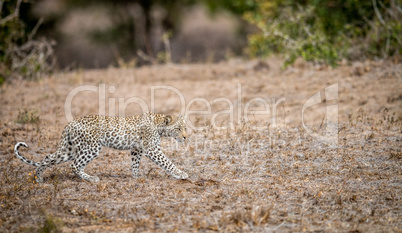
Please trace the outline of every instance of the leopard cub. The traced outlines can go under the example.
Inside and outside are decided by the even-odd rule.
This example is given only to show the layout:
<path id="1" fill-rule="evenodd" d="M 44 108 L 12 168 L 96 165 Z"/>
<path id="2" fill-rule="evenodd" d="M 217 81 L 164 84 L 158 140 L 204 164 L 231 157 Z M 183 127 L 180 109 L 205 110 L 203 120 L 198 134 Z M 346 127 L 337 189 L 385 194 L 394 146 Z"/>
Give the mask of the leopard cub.
<path id="1" fill-rule="evenodd" d="M 36 162 L 26 159 L 19 151 L 20 146 L 27 147 L 24 142 L 18 142 L 15 146 L 14 151 L 17 158 L 30 165 L 37 167 L 36 172 L 36 182 L 43 182 L 42 174 L 45 169 L 51 166 L 62 162 L 73 161 L 71 165 L 72 171 L 82 179 L 88 181 L 95 182 L 99 181 L 99 177 L 88 175 L 83 171 L 89 162 L 97 157 L 102 147 L 107 147 L 122 150 L 130 150 L 131 158 L 131 170 L 133 177 L 138 177 L 141 157 L 144 155 L 163 168 L 174 177 L 178 179 L 187 179 L 188 175 L 176 167 L 163 153 L 160 145 L 161 137 L 172 137 L 181 142 L 185 141 L 186 137 L 186 125 L 184 117 L 173 117 L 169 115 L 150 113 L 148 112 L 141 115 L 124 117 L 113 117 L 94 115 L 76 119 L 68 124 L 64 129 L 56 152 L 47 156 L 40 162 Z"/>

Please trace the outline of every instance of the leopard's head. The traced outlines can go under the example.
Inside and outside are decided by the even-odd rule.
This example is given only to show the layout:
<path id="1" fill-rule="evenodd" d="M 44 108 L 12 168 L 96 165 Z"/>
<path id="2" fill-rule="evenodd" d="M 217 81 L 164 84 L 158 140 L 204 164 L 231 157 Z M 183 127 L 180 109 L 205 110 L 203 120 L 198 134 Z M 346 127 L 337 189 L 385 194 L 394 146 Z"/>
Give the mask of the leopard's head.
<path id="1" fill-rule="evenodd" d="M 174 116 L 169 115 L 165 115 L 164 118 L 164 123 L 163 121 L 164 126 L 162 130 L 161 136 L 168 137 L 172 137 L 176 140 L 180 142 L 184 142 L 186 140 L 187 136 L 186 127 L 185 116 L 174 117 Z"/>

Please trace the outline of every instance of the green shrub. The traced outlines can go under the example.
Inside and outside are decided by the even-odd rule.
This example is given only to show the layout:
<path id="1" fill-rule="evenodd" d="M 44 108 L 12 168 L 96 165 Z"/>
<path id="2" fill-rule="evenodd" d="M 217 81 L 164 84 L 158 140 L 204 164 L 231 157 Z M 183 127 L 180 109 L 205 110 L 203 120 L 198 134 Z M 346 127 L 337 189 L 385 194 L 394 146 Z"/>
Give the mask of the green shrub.
<path id="1" fill-rule="evenodd" d="M 37 79 L 42 75 L 49 72 L 53 69 L 55 62 L 53 47 L 54 44 L 45 39 L 37 40 L 33 39 L 36 32 L 42 21 L 40 20 L 33 30 L 29 32 L 26 29 L 25 24 L 21 18 L 19 13 L 21 4 L 30 4 L 24 2 L 21 0 L 7 0 L 5 1 L 1 1 L 0 8 L 0 84 L 7 80 L 7 79 L 17 77 L 31 79 Z"/>
<path id="2" fill-rule="evenodd" d="M 23 109 L 19 109 L 19 110 L 16 123 L 25 124 L 31 123 L 34 124 L 38 124 L 40 120 L 38 111 L 35 109 L 21 108 Z"/>
<path id="3" fill-rule="evenodd" d="M 401 22 L 402 15 L 400 3 L 392 0 L 385 3 L 376 0 L 370 1 L 362 1 L 348 0 L 340 1 L 324 0 L 320 1 L 310 0 L 303 1 L 287 0 L 276 0 L 272 1 L 262 0 L 256 0 L 259 7 L 255 11 L 245 12 L 245 19 L 259 28 L 259 32 L 250 36 L 248 52 L 252 56 L 266 56 L 272 53 L 284 54 L 285 60 L 285 66 L 294 62 L 299 56 L 307 61 L 322 62 L 334 66 L 343 58 L 352 60 L 370 58 L 381 58 L 401 54 L 402 43 Z"/>
<path id="4" fill-rule="evenodd" d="M 64 224 L 61 219 L 57 218 L 50 214 L 48 214 L 44 211 L 46 210 L 41 210 L 41 211 L 44 216 L 44 220 L 43 222 L 36 231 L 36 232 L 41 233 L 55 233 L 63 231 L 61 229 L 64 225 Z"/>

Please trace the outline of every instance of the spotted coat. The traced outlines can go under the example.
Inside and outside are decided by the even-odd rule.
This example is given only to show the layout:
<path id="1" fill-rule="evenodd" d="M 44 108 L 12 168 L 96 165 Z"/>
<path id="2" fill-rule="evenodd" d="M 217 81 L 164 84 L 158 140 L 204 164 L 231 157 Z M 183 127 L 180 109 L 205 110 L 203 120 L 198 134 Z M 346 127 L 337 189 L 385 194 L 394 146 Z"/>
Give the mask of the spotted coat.
<path id="1" fill-rule="evenodd" d="M 35 173 L 37 182 L 43 182 L 42 174 L 45 169 L 51 166 L 62 162 L 73 161 L 71 165 L 72 171 L 83 180 L 95 182 L 99 181 L 99 177 L 87 175 L 84 170 L 89 162 L 97 157 L 102 147 L 107 147 L 122 150 L 130 150 L 131 160 L 131 170 L 133 177 L 139 177 L 139 166 L 142 155 L 144 155 L 163 168 L 174 177 L 178 179 L 187 179 L 188 175 L 179 169 L 165 156 L 160 147 L 161 137 L 172 137 L 182 143 L 186 138 L 186 125 L 184 117 L 173 117 L 169 115 L 150 113 L 145 113 L 141 115 L 125 117 L 112 117 L 95 115 L 79 118 L 69 123 L 65 128 L 63 132 L 56 152 L 47 156 L 40 162 L 36 162 L 26 159 L 19 151 L 20 146 L 27 147 L 24 142 L 18 142 L 14 149 L 16 157 L 28 164 L 37 167 Z"/>

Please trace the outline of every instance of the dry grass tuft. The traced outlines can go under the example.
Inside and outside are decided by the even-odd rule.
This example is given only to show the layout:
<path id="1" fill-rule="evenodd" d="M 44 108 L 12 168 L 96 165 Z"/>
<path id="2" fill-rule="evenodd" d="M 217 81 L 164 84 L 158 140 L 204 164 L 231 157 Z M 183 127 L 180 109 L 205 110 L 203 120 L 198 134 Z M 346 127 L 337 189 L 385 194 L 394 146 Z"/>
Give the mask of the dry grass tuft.
<path id="1" fill-rule="evenodd" d="M 34 124 L 38 124 L 40 120 L 38 111 L 35 109 L 24 108 L 20 109 L 18 113 L 16 122 L 22 124 L 27 124 L 29 123 Z"/>

